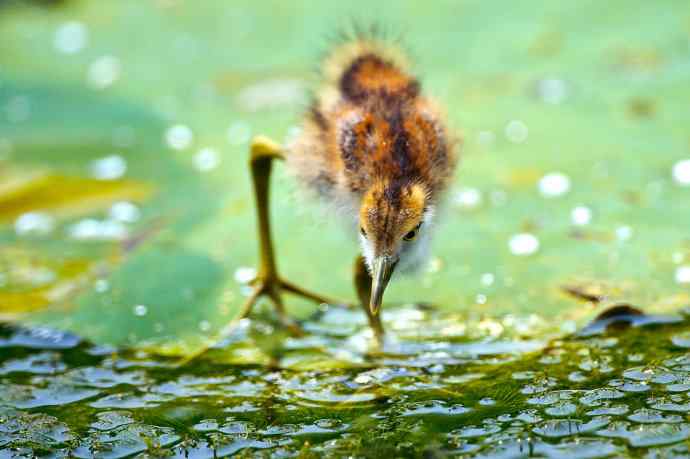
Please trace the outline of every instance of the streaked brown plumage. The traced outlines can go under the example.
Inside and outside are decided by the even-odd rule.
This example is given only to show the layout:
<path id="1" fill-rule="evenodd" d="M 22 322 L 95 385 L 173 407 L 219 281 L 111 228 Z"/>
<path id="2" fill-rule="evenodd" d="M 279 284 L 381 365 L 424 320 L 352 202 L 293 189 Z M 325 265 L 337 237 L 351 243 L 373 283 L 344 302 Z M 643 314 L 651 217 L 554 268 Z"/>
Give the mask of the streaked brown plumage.
<path id="1" fill-rule="evenodd" d="M 456 162 L 454 148 L 457 141 L 447 128 L 436 104 L 421 93 L 420 83 L 409 71 L 405 57 L 400 51 L 374 38 L 360 37 L 337 47 L 325 60 L 323 67 L 323 84 L 304 121 L 301 135 L 283 151 L 289 167 L 300 181 L 350 216 L 359 228 L 363 254 L 359 262 L 360 280 L 357 286 L 361 302 L 368 303 L 367 313 L 374 329 L 380 334 L 378 311 L 386 285 L 397 265 L 412 268 L 420 262 L 422 253 L 427 244 L 430 223 L 436 208 L 453 175 Z M 424 242 L 416 240 L 420 232 L 424 237 Z M 368 271 L 370 278 L 361 274 L 362 269 Z"/>

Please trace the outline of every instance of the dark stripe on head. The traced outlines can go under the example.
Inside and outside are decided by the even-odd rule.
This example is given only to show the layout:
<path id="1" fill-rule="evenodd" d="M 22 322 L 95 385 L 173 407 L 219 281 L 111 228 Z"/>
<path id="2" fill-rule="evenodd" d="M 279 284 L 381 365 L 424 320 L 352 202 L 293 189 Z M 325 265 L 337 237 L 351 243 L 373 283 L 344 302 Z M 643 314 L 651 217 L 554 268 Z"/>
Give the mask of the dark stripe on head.
<path id="1" fill-rule="evenodd" d="M 404 127 L 404 116 L 401 107 L 395 107 L 388 118 L 388 121 L 393 138 L 393 142 L 391 156 L 398 168 L 400 175 L 404 176 L 408 176 L 416 172 L 411 156 L 411 152 L 408 133 Z"/>
<path id="2" fill-rule="evenodd" d="M 343 74 L 340 80 L 340 89 L 344 97 L 355 102 L 360 102 L 367 97 L 365 89 L 361 87 L 358 81 L 358 73 L 365 61 L 370 59 L 380 61 L 375 55 L 365 55 L 354 60 L 349 67 Z"/>
<path id="3" fill-rule="evenodd" d="M 345 166 L 349 170 L 355 170 L 360 166 L 361 162 L 359 156 L 359 143 L 357 134 L 354 131 L 354 127 L 357 123 L 345 123 L 339 134 L 340 139 L 339 144 L 341 156 Z"/>
<path id="4" fill-rule="evenodd" d="M 343 73 L 339 83 L 340 91 L 345 98 L 356 103 L 361 103 L 373 95 L 394 97 L 400 99 L 415 98 L 419 93 L 419 83 L 389 62 L 374 54 L 369 53 L 356 58 Z"/>

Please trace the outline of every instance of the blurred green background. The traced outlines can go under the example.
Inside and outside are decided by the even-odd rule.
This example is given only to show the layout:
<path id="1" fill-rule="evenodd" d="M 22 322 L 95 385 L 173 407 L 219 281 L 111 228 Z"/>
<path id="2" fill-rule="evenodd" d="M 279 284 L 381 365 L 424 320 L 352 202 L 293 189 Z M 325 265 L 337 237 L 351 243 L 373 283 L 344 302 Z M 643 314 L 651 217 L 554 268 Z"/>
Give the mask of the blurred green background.
<path id="1" fill-rule="evenodd" d="M 161 345 L 170 352 L 195 348 L 214 337 L 236 314 L 258 256 L 247 163 L 249 138 L 261 133 L 281 141 L 296 134 L 318 63 L 334 31 L 356 21 L 381 23 L 402 34 L 425 90 L 445 105 L 450 123 L 465 137 L 456 182 L 448 197 L 430 265 L 419 276 L 392 284 L 385 299 L 391 304 L 424 301 L 469 317 L 521 317 L 552 331 L 568 331 L 612 302 L 626 301 L 649 311 L 674 311 L 688 304 L 690 287 L 690 5 L 687 1 L 525 2 L 450 1 L 417 2 L 205 1 L 146 0 L 81 1 L 46 7 L 37 2 L 0 1 L 0 318 L 69 329 L 100 343 Z M 280 268 L 287 278 L 329 295 L 352 300 L 351 263 L 357 251 L 356 239 L 303 194 L 279 165 L 274 181 L 272 214 Z M 564 286 L 604 298 L 604 306 L 580 302 L 563 292 Z M 316 307 L 289 297 L 288 307 L 292 315 L 305 318 Z"/>

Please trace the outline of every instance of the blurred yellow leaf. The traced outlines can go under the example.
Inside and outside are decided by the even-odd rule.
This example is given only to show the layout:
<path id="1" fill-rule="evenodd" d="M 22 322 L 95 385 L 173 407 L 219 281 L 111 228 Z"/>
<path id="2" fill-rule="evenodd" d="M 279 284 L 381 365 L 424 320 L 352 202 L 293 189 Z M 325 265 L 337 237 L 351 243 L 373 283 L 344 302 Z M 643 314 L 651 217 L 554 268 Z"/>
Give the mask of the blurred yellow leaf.
<path id="1" fill-rule="evenodd" d="M 28 170 L 13 168 L 7 170 L 0 170 L 0 221 L 6 221 L 11 220 L 26 212 L 36 210 L 51 210 L 65 216 L 87 213 L 100 208 L 114 201 L 124 199 L 138 201 L 143 200 L 151 194 L 152 189 L 150 185 L 130 180 L 98 180 L 89 178 L 58 175 L 41 170 Z"/>
<path id="2" fill-rule="evenodd" d="M 89 270 L 94 263 L 79 259 L 50 260 L 40 254 L 30 249 L 2 248 L 0 252 L 0 272 L 7 285 L 0 287 L 0 320 L 13 320 L 24 314 L 42 309 L 50 305 L 66 299 L 77 291 L 88 278 Z"/>

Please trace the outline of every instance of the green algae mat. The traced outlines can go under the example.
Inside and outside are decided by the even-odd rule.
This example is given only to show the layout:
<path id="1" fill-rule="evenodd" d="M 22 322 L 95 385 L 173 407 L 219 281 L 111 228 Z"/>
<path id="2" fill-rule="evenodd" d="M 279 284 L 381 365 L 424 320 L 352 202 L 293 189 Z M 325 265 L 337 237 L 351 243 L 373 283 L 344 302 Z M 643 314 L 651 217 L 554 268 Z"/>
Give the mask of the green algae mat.
<path id="1" fill-rule="evenodd" d="M 0 322 L 0 457 L 221 457 L 225 456 L 372 457 L 688 457 L 690 449 L 690 167 L 690 5 L 684 1 L 536 2 L 326 2 L 133 0 L 40 2 L 0 0 Z M 301 322 L 306 335 L 296 338 L 281 328 L 267 303 L 250 320 L 234 321 L 254 273 L 257 251 L 247 158 L 250 137 L 261 133 L 282 142 L 297 134 L 318 60 L 334 34 L 353 20 L 378 23 L 402 35 L 425 89 L 445 104 L 449 121 L 464 137 L 456 183 L 448 196 L 429 265 L 414 278 L 396 280 L 387 290 L 383 319 L 390 336 L 378 353 L 360 309 L 312 304 L 288 297 L 287 310 Z M 355 301 L 350 277 L 357 241 L 329 211 L 310 201 L 279 165 L 274 176 L 272 211 L 279 266 L 288 279 L 345 301 Z"/>

